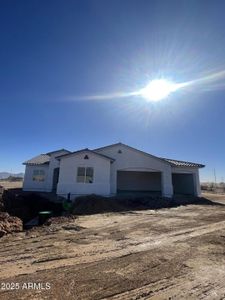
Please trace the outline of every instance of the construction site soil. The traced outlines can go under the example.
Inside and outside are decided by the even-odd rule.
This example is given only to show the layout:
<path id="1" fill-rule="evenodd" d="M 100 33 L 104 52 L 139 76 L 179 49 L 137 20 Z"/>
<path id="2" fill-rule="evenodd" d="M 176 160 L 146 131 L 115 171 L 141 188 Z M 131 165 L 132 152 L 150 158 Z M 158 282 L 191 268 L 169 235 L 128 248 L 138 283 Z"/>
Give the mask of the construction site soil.
<path id="1" fill-rule="evenodd" d="M 52 219 L 48 226 L 43 226 L 24 231 L 3 236 L 0 240 L 0 299 L 128 299 L 225 299 L 225 195 L 203 195 L 209 200 L 207 204 L 202 203 L 155 210 L 142 210 L 113 212 L 91 215 Z"/>

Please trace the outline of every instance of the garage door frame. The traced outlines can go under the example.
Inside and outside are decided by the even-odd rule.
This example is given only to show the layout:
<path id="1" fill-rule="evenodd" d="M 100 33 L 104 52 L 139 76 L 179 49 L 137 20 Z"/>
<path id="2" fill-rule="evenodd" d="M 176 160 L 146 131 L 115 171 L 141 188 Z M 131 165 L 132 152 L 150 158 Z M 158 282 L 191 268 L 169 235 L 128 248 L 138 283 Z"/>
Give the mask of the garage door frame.
<path id="1" fill-rule="evenodd" d="M 140 170 L 133 171 L 129 170 L 117 170 L 117 190 L 117 194 L 147 194 L 162 195 L 162 188 L 163 190 L 162 181 L 162 172 L 158 171 L 144 171 Z M 147 180 L 145 177 L 146 182 L 140 182 L 140 184 L 143 187 L 138 188 L 138 182 L 137 184 L 137 188 L 134 187 L 135 181 L 138 177 L 139 181 L 143 175 L 150 176 Z M 151 179 L 155 179 L 154 186 L 158 185 L 160 187 L 157 189 L 153 188 L 155 189 L 150 188 L 150 189 L 146 188 L 148 184 L 148 183 L 148 179 L 151 184 Z M 129 173 L 129 176 L 134 175 L 134 178 L 130 177 L 130 181 L 125 182 L 126 178 L 122 177 L 127 175 L 124 173 Z M 151 178 L 151 176 L 157 174 L 158 178 Z M 122 182 L 118 182 L 120 180 L 125 180 Z M 125 185 L 121 189 L 121 184 L 122 186 Z M 132 188 L 128 188 L 131 186 L 132 184 Z"/>
<path id="2" fill-rule="evenodd" d="M 173 191 L 174 195 L 178 195 L 195 196 L 196 194 L 196 189 L 195 178 L 193 173 L 188 173 L 182 172 L 184 173 L 178 172 L 174 172 L 173 174 L 172 172 L 172 177 Z"/>

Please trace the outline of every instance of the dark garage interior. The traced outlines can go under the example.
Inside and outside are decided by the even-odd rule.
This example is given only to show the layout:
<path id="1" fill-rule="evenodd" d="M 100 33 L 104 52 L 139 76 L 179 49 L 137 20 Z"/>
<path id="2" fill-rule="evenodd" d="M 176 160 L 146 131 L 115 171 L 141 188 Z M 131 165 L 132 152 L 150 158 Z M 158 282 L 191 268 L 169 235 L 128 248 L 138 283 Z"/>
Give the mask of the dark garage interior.
<path id="1" fill-rule="evenodd" d="M 118 171 L 117 174 L 117 193 L 130 193 L 128 192 L 137 193 L 144 193 L 161 195 L 161 189 L 162 191 L 161 182 L 161 173 L 159 172 L 152 172 L 132 171 Z"/>
<path id="2" fill-rule="evenodd" d="M 175 195 L 194 195 L 195 193 L 194 185 L 193 174 L 183 174 L 176 173 L 172 174 L 172 177 L 173 191 Z"/>

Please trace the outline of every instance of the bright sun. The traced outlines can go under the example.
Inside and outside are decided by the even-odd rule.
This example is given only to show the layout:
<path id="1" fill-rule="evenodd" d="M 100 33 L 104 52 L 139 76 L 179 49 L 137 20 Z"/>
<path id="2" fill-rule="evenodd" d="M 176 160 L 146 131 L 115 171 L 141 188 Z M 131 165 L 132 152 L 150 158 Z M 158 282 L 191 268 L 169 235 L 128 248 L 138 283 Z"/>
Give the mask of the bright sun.
<path id="1" fill-rule="evenodd" d="M 140 91 L 141 96 L 148 100 L 149 101 L 158 101 L 164 98 L 165 98 L 171 93 L 178 89 L 179 85 L 176 84 L 172 82 L 168 81 L 164 79 L 156 79 L 158 80 L 153 80 L 144 88 Z"/>

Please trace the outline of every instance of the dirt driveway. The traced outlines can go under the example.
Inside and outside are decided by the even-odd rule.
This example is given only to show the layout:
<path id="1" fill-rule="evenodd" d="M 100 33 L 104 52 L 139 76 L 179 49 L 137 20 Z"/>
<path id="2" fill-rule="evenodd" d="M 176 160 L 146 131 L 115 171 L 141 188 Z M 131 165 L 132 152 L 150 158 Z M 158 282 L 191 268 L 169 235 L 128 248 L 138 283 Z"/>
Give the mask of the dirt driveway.
<path id="1" fill-rule="evenodd" d="M 208 194 L 208 198 L 215 199 L 220 203 L 216 205 L 192 205 L 154 211 L 150 210 L 120 213 L 102 214 L 80 217 L 71 223 L 43 228 L 3 237 L 0 241 L 0 299 L 128 299 L 225 299 L 225 196 L 216 197 Z"/>

